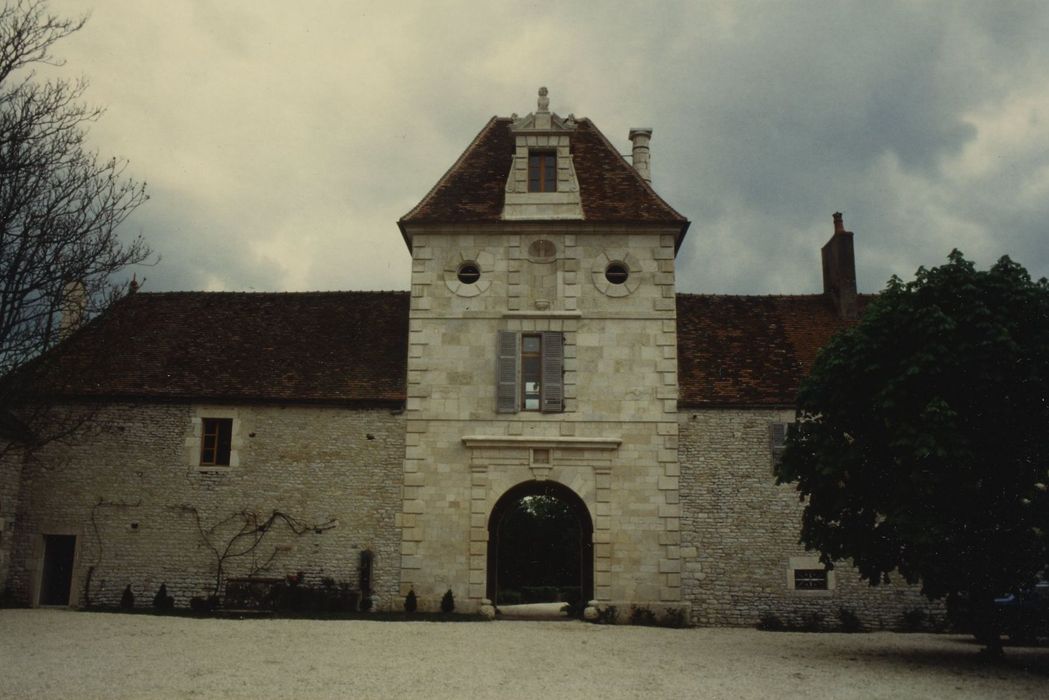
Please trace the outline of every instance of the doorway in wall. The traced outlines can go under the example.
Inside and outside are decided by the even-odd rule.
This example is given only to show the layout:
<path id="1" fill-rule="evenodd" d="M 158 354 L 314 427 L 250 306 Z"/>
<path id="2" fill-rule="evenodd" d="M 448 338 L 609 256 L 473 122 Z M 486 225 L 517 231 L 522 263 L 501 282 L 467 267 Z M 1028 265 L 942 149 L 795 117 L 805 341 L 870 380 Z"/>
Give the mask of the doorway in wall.
<path id="1" fill-rule="evenodd" d="M 487 595 L 497 606 L 514 604 L 589 601 L 593 596 L 593 528 L 590 513 L 582 499 L 569 488 L 556 482 L 544 481 L 528 481 L 511 488 L 496 503 L 489 518 Z"/>
<path id="2" fill-rule="evenodd" d="M 76 543 L 76 535 L 44 535 L 44 557 L 39 600 L 39 605 L 69 605 Z"/>

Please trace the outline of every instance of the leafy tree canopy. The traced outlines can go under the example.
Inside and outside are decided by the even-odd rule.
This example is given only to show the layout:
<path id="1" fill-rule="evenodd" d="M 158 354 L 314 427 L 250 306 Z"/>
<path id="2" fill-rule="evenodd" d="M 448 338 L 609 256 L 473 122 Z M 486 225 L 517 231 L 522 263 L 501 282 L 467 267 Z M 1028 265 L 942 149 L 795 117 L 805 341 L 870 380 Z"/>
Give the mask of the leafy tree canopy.
<path id="1" fill-rule="evenodd" d="M 872 300 L 859 324 L 836 337 L 821 353 L 799 392 L 797 422 L 791 430 L 777 476 L 779 483 L 794 483 L 805 502 L 801 539 L 808 548 L 820 551 L 826 561 L 852 559 L 862 577 L 875 586 L 897 571 L 931 598 L 965 598 L 988 613 L 994 597 L 1031 584 L 1049 564 L 1049 331 L 1049 282 L 1032 280 L 1025 269 L 1004 256 L 988 271 L 979 271 L 956 250 L 943 267 L 919 269 L 913 282 L 891 279 L 885 291 Z"/>

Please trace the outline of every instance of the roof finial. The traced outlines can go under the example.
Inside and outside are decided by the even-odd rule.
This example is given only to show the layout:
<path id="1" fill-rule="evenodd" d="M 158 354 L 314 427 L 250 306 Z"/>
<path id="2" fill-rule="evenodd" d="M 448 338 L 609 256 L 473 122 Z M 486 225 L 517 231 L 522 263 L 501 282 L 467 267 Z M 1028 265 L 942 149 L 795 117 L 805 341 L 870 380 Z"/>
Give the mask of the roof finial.
<path id="1" fill-rule="evenodd" d="M 843 221 L 843 216 L 841 212 L 836 212 L 833 214 L 834 228 L 834 233 L 836 234 L 845 232 Z"/>
<path id="2" fill-rule="evenodd" d="M 537 112 L 544 113 L 549 111 L 549 102 L 548 91 L 546 87 L 540 87 L 538 93 L 538 107 Z"/>

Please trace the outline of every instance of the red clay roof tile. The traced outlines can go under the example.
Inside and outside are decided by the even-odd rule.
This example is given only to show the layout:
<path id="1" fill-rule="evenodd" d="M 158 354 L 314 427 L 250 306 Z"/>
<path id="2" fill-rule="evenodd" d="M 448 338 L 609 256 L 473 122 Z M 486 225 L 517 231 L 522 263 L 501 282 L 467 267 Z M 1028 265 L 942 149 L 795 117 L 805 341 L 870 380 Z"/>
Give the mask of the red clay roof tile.
<path id="1" fill-rule="evenodd" d="M 176 293 L 139 293 L 123 298 L 106 313 L 73 335 L 44 365 L 48 372 L 38 387 L 42 392 L 84 397 L 312 402 L 403 402 L 405 395 L 409 295 L 403 292 L 220 293 L 184 292 Z"/>
<path id="2" fill-rule="evenodd" d="M 731 296 L 678 294 L 677 306 L 679 406 L 683 408 L 783 406 L 793 406 L 800 382 L 807 375 L 818 352 L 834 334 L 850 325 L 838 316 L 831 301 L 823 295 L 781 296 Z M 860 297 L 861 311 L 867 298 Z"/>
<path id="3" fill-rule="evenodd" d="M 399 225 L 422 223 L 494 222 L 501 220 L 506 182 L 510 171 L 514 149 L 514 138 L 510 131 L 511 119 L 493 117 L 459 158 L 416 207 L 403 216 Z M 686 226 L 687 220 L 660 198 L 588 119 L 580 119 L 571 138 L 571 151 L 578 181 L 583 212 L 587 221 L 607 223 L 665 223 Z"/>

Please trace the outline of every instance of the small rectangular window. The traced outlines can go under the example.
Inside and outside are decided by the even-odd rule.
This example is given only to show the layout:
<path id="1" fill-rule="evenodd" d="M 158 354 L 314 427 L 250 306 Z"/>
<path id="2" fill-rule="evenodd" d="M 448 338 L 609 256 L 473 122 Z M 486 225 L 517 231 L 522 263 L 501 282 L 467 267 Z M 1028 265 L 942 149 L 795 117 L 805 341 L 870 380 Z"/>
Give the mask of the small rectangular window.
<path id="1" fill-rule="evenodd" d="M 529 154 L 528 174 L 529 178 L 529 192 L 557 192 L 557 158 L 555 152 L 534 151 Z"/>
<path id="2" fill-rule="evenodd" d="M 232 426 L 233 420 L 229 418 L 202 418 L 200 465 L 205 466 L 229 466 L 230 460 L 232 437 Z"/>
<path id="3" fill-rule="evenodd" d="M 785 445 L 788 427 L 788 423 L 776 422 L 770 424 L 770 445 L 772 462 L 773 468 L 780 463 L 785 449 Z"/>
<path id="4" fill-rule="evenodd" d="M 826 569 L 794 569 L 794 586 L 795 590 L 828 590 L 828 573 Z"/>

